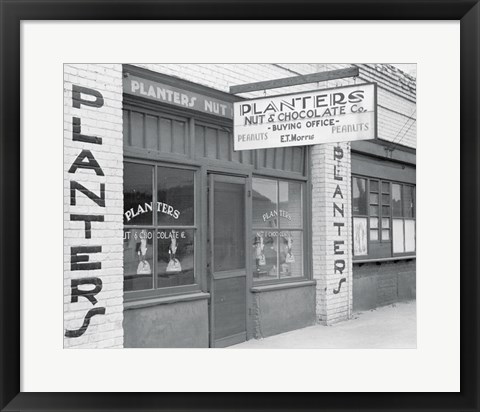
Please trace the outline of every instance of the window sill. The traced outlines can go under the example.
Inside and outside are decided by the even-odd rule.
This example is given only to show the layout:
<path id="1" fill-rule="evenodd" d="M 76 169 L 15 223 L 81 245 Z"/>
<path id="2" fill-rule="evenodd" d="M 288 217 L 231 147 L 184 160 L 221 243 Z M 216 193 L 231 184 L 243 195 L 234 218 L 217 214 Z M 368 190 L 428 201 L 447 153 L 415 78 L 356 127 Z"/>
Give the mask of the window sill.
<path id="1" fill-rule="evenodd" d="M 198 292 L 194 293 L 177 295 L 158 297 L 135 301 L 128 301 L 124 302 L 124 310 L 135 309 L 167 304 L 172 304 L 172 303 L 192 301 L 206 299 L 210 297 L 210 293 Z"/>
<path id="2" fill-rule="evenodd" d="M 263 285 L 254 286 L 250 289 L 252 293 L 258 293 L 278 290 L 295 288 L 300 287 L 312 286 L 316 285 L 316 280 L 305 280 L 307 281 L 302 281 L 283 283 Z"/>
<path id="3" fill-rule="evenodd" d="M 412 260 L 416 259 L 416 255 L 411 255 L 409 256 L 402 256 L 383 258 L 357 259 L 353 259 L 352 262 L 353 264 L 374 263 L 379 262 L 379 263 L 392 261 L 407 260 Z"/>

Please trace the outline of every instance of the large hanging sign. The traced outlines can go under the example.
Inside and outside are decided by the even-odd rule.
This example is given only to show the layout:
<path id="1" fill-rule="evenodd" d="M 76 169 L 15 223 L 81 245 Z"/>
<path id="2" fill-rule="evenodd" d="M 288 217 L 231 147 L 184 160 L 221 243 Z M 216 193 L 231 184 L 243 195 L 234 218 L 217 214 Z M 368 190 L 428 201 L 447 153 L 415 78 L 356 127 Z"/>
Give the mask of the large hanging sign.
<path id="1" fill-rule="evenodd" d="M 349 141 L 374 139 L 376 135 L 376 84 L 370 83 L 331 89 L 326 89 L 294 94 L 247 100 L 234 103 L 234 150 L 245 150 L 278 147 L 298 146 Z"/>

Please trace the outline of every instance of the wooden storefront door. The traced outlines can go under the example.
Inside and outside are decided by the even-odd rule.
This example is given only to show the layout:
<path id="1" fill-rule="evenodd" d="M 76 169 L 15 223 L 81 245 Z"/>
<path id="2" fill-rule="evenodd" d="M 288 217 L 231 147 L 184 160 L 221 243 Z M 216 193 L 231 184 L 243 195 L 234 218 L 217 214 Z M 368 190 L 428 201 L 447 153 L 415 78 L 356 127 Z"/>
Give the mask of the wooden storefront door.
<path id="1" fill-rule="evenodd" d="M 242 177 L 216 174 L 209 174 L 209 234 L 208 238 L 209 252 L 208 270 L 210 298 L 210 347 L 223 347 L 246 341 L 247 285 L 246 220 L 246 178 Z"/>

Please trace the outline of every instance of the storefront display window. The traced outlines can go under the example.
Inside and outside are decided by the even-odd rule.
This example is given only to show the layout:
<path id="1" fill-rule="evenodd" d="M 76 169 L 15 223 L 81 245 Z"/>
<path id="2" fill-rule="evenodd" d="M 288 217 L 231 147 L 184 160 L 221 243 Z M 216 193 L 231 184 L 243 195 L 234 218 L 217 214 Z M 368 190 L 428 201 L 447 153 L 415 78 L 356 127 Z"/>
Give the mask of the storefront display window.
<path id="1" fill-rule="evenodd" d="M 415 233 L 414 206 L 415 186 L 376 179 L 371 179 L 354 176 L 352 180 L 352 196 L 353 234 L 354 242 L 353 247 L 354 257 L 365 256 L 363 257 L 379 258 L 393 256 L 397 254 L 415 253 Z M 368 205 L 367 200 L 366 193 L 368 193 Z"/>
<path id="2" fill-rule="evenodd" d="M 195 282 L 194 267 L 195 230 L 194 195 L 194 183 L 195 171 L 164 166 L 124 162 L 124 292 L 145 291 L 177 286 L 190 285 Z M 151 190 L 156 185 L 156 191 Z"/>
<path id="3" fill-rule="evenodd" d="M 253 197 L 252 213 L 253 227 L 252 239 L 253 259 L 253 277 L 255 281 L 283 279 L 303 276 L 303 189 L 303 184 L 298 182 L 254 177 L 252 181 Z"/>

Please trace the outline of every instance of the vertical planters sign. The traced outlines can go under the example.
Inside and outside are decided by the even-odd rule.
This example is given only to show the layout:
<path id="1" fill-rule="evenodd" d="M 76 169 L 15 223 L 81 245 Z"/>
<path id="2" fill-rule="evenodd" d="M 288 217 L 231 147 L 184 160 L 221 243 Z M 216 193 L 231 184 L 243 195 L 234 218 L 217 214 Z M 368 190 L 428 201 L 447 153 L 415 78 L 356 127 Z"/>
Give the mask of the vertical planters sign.
<path id="1" fill-rule="evenodd" d="M 361 84 L 332 89 L 325 89 L 302 93 L 255 99 L 234 103 L 234 150 L 246 150 L 277 147 L 296 146 L 374 139 L 376 135 L 376 84 Z"/>
<path id="2" fill-rule="evenodd" d="M 87 65 L 64 65 L 64 267 L 64 348 L 114 348 L 123 346 L 123 272 L 122 209 L 123 162 L 121 65 Z"/>

